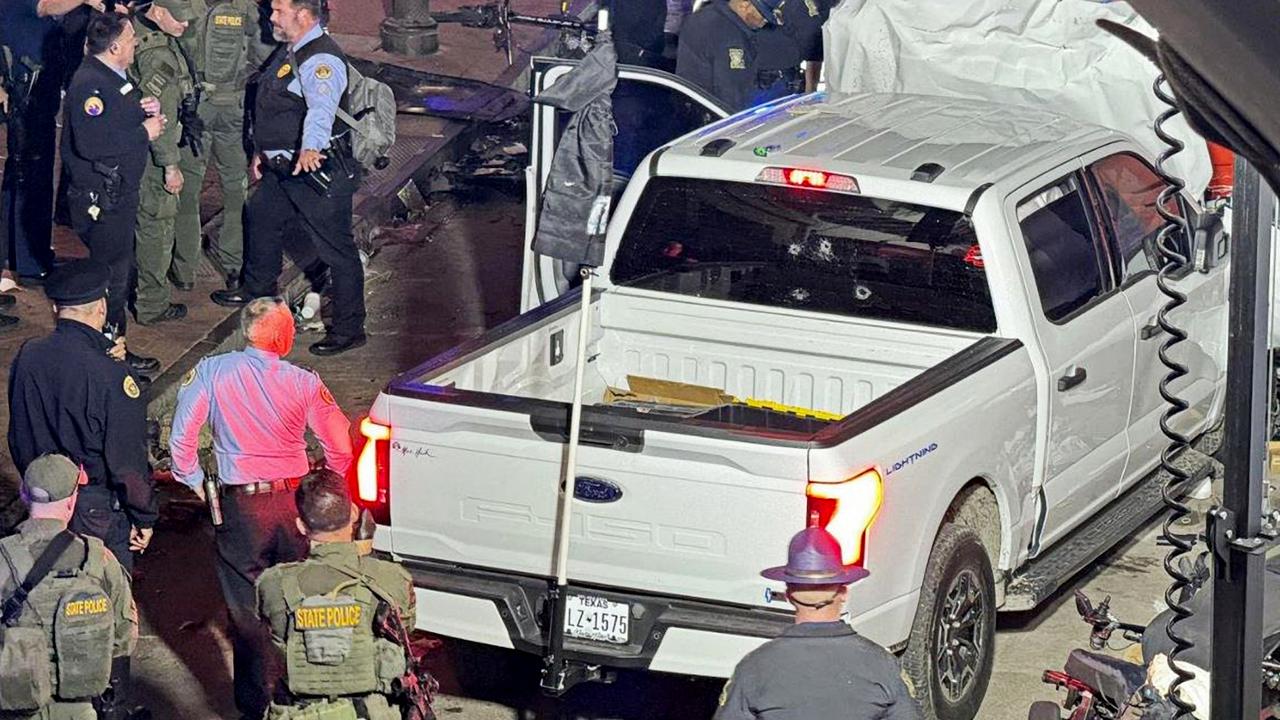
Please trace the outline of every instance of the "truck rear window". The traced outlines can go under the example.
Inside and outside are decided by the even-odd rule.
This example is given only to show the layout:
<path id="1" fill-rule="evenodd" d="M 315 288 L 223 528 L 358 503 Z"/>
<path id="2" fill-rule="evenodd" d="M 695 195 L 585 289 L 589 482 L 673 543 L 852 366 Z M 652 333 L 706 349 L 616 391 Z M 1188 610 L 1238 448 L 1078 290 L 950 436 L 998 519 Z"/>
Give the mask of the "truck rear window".
<path id="1" fill-rule="evenodd" d="M 636 207 L 610 272 L 615 284 L 714 299 L 992 333 L 996 327 L 988 284 L 973 228 L 961 213 L 911 204 L 821 191 L 748 183 L 667 177 L 651 179 Z"/>

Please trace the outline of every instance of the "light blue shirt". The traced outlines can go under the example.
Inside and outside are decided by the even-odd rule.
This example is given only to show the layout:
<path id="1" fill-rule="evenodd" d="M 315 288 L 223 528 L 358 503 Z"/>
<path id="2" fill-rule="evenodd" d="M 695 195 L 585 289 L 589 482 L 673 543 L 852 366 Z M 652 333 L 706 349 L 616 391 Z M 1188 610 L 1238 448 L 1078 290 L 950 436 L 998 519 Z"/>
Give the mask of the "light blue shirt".
<path id="1" fill-rule="evenodd" d="M 246 350 L 205 357 L 183 381 L 178 391 L 170 442 L 173 476 L 190 487 L 199 487 L 205 478 L 198 460 L 199 434 L 206 422 L 211 423 L 214 453 L 221 483 L 231 485 L 302 477 L 309 469 L 304 433 L 310 427 L 324 450 L 328 468 L 344 475 L 353 461 L 349 422 L 318 375 L 281 359 L 277 354 L 249 346 Z"/>
<path id="2" fill-rule="evenodd" d="M 310 58 L 299 67 L 294 67 L 294 77 L 287 87 L 289 91 L 304 98 L 307 105 L 307 112 L 304 119 L 301 149 L 323 151 L 329 147 L 336 114 L 348 83 L 347 67 L 342 59 L 328 53 L 318 53 Z M 325 31 L 318 23 L 289 48 L 291 55 L 310 42 L 322 36 Z M 269 157 L 281 156 L 293 157 L 290 151 L 272 151 L 265 154 Z"/>

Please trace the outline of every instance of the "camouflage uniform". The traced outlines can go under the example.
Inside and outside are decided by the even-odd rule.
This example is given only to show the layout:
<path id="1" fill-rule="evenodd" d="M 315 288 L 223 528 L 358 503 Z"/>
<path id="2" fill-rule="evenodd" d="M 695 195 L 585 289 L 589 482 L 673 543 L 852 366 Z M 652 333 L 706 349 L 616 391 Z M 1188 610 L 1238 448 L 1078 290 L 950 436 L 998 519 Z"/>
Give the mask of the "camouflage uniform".
<path id="1" fill-rule="evenodd" d="M 243 260 L 243 211 L 246 199 L 248 159 L 244 141 L 245 88 L 249 72 L 263 64 L 274 48 L 262 41 L 260 6 L 253 0 L 214 0 L 206 9 L 204 0 L 193 0 L 199 16 L 179 41 L 194 62 L 203 92 L 198 112 L 204 124 L 201 152 L 197 157 L 189 146 L 181 149 L 181 166 L 186 182 L 180 197 L 175 255 L 172 271 L 176 283 L 193 282 L 201 240 L 200 195 L 206 170 L 211 158 L 217 170 L 222 190 L 222 225 L 211 251 L 224 276 L 238 280 Z"/>
<path id="2" fill-rule="evenodd" d="M 136 234 L 136 255 L 137 281 L 135 309 L 138 320 L 144 323 L 154 320 L 168 309 L 172 300 L 168 279 L 174 256 L 175 220 L 178 212 L 179 196 L 166 191 L 164 184 L 165 167 L 179 167 L 181 157 L 178 146 L 182 128 L 178 120 L 179 105 L 184 96 L 193 92 L 193 83 L 176 41 L 142 17 L 134 21 L 139 44 L 130 74 L 145 96 L 157 97 L 168 122 L 162 135 L 151 142 L 150 157 L 140 185 L 140 201 Z"/>
<path id="3" fill-rule="evenodd" d="M 357 543 L 314 543 L 307 561 L 281 564 L 264 571 L 257 583 L 258 611 L 269 624 L 273 642 L 286 658 L 286 684 L 292 704 L 271 704 L 267 720 L 286 720 L 302 718 L 318 720 L 400 720 L 402 712 L 386 698 L 392 681 L 407 670 L 402 647 L 388 640 L 375 637 L 372 621 L 381 597 L 398 607 L 407 628 L 415 627 L 415 598 L 410 577 L 400 565 L 360 554 Z"/>
<path id="4" fill-rule="evenodd" d="M 137 616 L 128 576 L 98 538 L 78 536 L 62 554 L 41 586 L 59 572 L 68 573 L 81 569 L 90 584 L 98 586 L 109 601 L 109 607 L 101 608 L 93 603 L 83 603 L 77 608 L 73 602 L 60 606 L 65 615 L 72 615 L 73 608 L 82 617 L 110 612 L 112 625 L 112 658 L 127 658 L 133 651 L 137 637 Z M 65 523 L 51 519 L 29 519 L 19 525 L 17 534 L 0 539 L 0 597 L 9 597 L 29 572 L 34 562 L 55 537 L 66 528 Z M 76 663 L 76 658 L 57 656 L 53 621 L 60 609 L 58 598 L 40 597 L 39 586 L 30 596 L 16 628 L 40 627 L 44 630 L 50 650 L 52 667 L 58 668 L 67 663 Z M 98 717 L 88 698 L 66 701 L 57 699 L 58 684 L 53 682 L 55 700 L 35 713 L 0 712 L 0 717 L 15 720 L 94 720 Z"/>

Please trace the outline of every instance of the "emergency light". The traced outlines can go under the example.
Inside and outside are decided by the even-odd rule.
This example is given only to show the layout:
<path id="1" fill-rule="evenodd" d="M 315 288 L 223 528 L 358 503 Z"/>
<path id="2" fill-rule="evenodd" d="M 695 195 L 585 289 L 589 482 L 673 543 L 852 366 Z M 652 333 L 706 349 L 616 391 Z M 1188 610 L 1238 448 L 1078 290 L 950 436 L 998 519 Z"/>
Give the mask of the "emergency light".
<path id="1" fill-rule="evenodd" d="M 809 482 L 806 489 L 808 515 L 816 513 L 818 517 L 818 524 L 832 534 L 840 543 L 843 553 L 843 562 L 848 565 L 862 565 L 866 533 L 877 515 L 883 500 L 883 482 L 878 470 L 870 469 L 852 478 L 841 482 Z"/>
<path id="2" fill-rule="evenodd" d="M 767 167 L 758 174 L 756 182 L 763 183 L 824 190 L 847 193 L 860 193 L 860 188 L 856 179 L 850 176 L 809 169 L 776 167 Z"/>

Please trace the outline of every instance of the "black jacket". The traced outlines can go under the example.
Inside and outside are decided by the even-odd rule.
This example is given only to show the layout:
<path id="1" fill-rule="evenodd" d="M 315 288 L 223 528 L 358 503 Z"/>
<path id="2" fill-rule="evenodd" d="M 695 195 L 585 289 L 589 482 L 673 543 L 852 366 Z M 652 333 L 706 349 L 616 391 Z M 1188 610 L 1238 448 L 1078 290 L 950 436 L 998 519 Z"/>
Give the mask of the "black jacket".
<path id="1" fill-rule="evenodd" d="M 13 360 L 9 382 L 10 423 L 8 436 L 11 455 L 20 474 L 38 456 L 49 453 L 63 454 L 84 468 L 91 484 L 103 484 L 114 490 L 134 526 L 152 527 L 158 512 L 147 460 L 146 435 L 146 405 L 127 366 L 106 355 L 112 343 L 100 332 L 73 320 L 59 319 L 53 334 L 26 342 Z"/>
<path id="2" fill-rule="evenodd" d="M 107 175 L 103 169 L 115 167 L 120 175 L 122 196 L 137 192 L 148 158 L 149 137 L 142 124 L 147 117 L 141 107 L 142 93 L 128 81 L 95 57 L 87 57 L 73 76 L 64 100 L 64 124 L 62 155 L 74 189 L 81 192 L 102 192 Z"/>
<path id="3" fill-rule="evenodd" d="M 734 113 L 750 107 L 756 86 L 758 64 L 754 35 L 757 31 L 745 24 L 729 6 L 725 0 L 715 0 L 705 5 L 686 19 L 681 29 L 677 63 L 677 75 L 708 92 Z"/>

